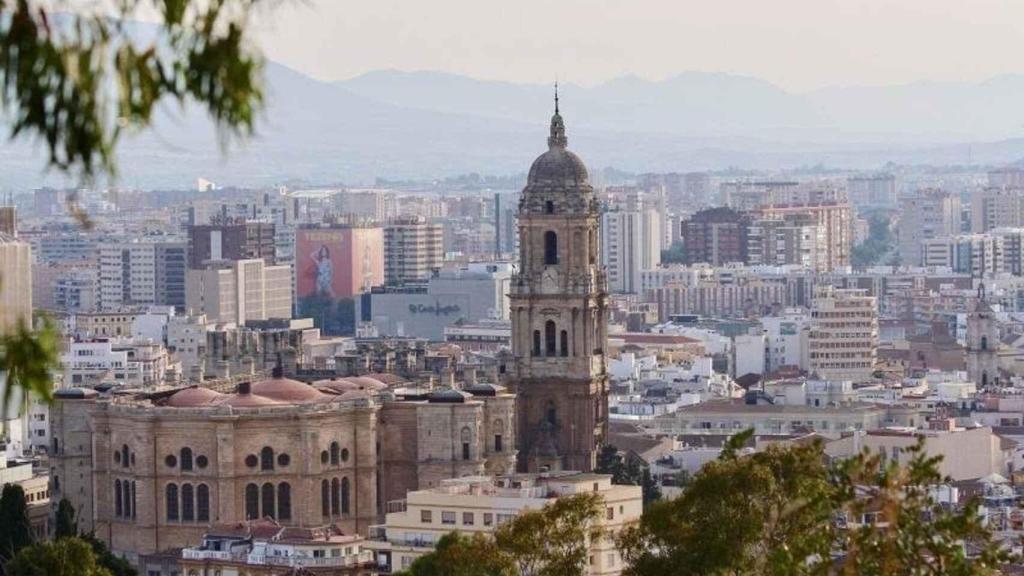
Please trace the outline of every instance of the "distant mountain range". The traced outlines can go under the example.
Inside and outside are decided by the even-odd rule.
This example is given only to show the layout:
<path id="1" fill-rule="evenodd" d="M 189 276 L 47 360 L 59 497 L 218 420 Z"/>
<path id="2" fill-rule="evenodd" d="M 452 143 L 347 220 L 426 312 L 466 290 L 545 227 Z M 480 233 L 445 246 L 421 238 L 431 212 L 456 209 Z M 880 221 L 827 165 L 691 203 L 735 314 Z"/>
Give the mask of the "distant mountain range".
<path id="1" fill-rule="evenodd" d="M 1004 164 L 1024 157 L 1024 76 L 1007 74 L 981 83 L 917 83 L 894 86 L 831 88 L 796 94 L 755 78 L 727 74 L 687 72 L 659 82 L 627 76 L 591 87 L 567 85 L 560 88 L 570 144 L 593 170 L 609 166 L 632 172 L 739 168 L 778 169 L 818 165 L 871 170 L 890 162 L 901 164 Z M 199 176 L 224 184 L 252 186 L 292 181 L 312 183 L 371 183 L 376 177 L 429 179 L 464 173 L 509 174 L 524 172 L 534 157 L 544 150 L 552 104 L 552 86 L 486 81 L 438 72 L 375 71 L 341 82 L 321 82 L 273 62 L 267 67 L 268 105 L 255 140 L 222 148 L 210 123 L 199 110 L 163 109 L 154 131 L 127 140 L 121 148 L 121 185 L 145 188 L 190 187 Z M 6 173 L 2 189 L 17 191 L 45 184 L 60 185 L 59 178 L 42 173 L 42 151 L 24 143 L 0 147 L 0 163 Z"/>

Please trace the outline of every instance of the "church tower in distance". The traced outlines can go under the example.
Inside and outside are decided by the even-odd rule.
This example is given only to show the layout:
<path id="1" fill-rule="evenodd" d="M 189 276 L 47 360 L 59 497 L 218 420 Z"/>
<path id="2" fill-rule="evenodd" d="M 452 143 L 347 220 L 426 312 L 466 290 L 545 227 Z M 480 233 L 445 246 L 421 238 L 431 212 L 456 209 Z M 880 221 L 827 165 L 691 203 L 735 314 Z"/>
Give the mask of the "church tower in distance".
<path id="1" fill-rule="evenodd" d="M 512 349 L 515 361 L 512 381 L 517 395 L 519 466 L 520 471 L 593 470 L 598 452 L 608 433 L 608 383 L 606 361 L 608 301 L 606 275 L 599 263 L 598 229 L 599 207 L 584 163 L 568 149 L 564 123 L 559 113 L 557 89 L 547 151 L 533 162 L 519 205 L 520 265 L 511 287 Z"/>

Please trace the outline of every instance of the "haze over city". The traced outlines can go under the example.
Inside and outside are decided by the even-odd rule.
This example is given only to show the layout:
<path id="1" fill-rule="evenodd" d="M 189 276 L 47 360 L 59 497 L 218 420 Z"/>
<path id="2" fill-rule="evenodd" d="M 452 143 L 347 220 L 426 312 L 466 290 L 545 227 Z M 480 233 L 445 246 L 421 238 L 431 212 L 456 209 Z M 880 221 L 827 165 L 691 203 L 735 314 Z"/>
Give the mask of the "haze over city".
<path id="1" fill-rule="evenodd" d="M 910 574 L 1024 575 L 1024 110 L 1024 4 L 992 1 L 634 1 L 408 2 L 128 0 L 111 3 L 0 0 L 0 126 L 12 129 L 0 155 L 0 569 L 5 576 L 882 576 Z"/>

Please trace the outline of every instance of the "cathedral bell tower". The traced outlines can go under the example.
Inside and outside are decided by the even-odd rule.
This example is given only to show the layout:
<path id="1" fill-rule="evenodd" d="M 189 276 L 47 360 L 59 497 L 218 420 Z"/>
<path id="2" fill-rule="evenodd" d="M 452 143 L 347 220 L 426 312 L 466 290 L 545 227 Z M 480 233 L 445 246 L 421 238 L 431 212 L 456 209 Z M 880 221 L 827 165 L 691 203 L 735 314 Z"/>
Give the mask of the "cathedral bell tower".
<path id="1" fill-rule="evenodd" d="M 584 163 L 568 149 L 565 127 L 559 112 L 556 85 L 555 112 L 551 120 L 548 150 L 533 162 L 519 205 L 520 265 L 512 283 L 510 298 L 512 318 L 513 383 L 517 396 L 519 463 L 520 471 L 565 470 L 591 471 L 595 465 L 597 452 L 607 436 L 608 379 L 606 369 L 608 297 L 606 276 L 599 264 L 598 239 L 599 209 Z"/>

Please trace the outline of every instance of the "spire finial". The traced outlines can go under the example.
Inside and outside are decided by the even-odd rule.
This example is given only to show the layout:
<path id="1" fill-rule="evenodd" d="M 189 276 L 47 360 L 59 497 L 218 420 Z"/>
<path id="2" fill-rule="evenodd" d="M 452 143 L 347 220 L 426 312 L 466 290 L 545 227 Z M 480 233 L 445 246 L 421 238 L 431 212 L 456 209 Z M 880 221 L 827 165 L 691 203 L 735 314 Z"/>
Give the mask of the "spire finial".
<path id="1" fill-rule="evenodd" d="M 559 107 L 558 84 L 557 79 L 554 84 L 554 91 L 555 111 L 555 115 L 559 114 Z"/>
<path id="2" fill-rule="evenodd" d="M 556 80 L 555 85 L 555 111 L 552 117 L 550 135 L 548 140 L 549 148 L 565 148 L 567 144 L 564 123 L 560 115 L 559 107 L 558 84 Z"/>

